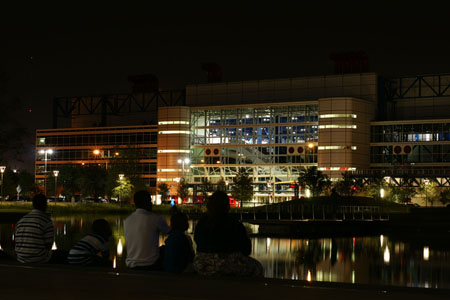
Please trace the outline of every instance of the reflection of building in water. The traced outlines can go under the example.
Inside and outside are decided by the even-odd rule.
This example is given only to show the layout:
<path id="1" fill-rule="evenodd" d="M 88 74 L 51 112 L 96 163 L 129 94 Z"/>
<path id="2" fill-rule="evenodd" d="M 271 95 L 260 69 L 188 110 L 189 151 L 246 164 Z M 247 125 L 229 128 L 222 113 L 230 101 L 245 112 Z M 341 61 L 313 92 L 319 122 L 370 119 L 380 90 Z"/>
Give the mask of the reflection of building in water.
<path id="1" fill-rule="evenodd" d="M 252 256 L 260 261 L 264 267 L 266 277 L 306 280 L 310 271 L 312 281 L 324 281 L 369 284 L 380 284 L 406 286 L 440 288 L 450 288 L 450 251 L 446 243 L 439 241 L 440 248 L 436 245 L 420 241 L 413 242 L 401 240 L 395 240 L 391 237 L 385 236 L 374 236 L 370 237 L 343 238 L 329 239 L 296 239 L 251 237 L 253 251 Z M 58 249 L 69 250 L 74 244 L 91 231 L 93 218 L 84 217 L 82 223 L 80 219 L 68 217 L 69 218 L 57 218 L 54 222 L 56 228 L 66 228 L 66 235 L 62 229 L 55 236 Z M 111 260 L 116 254 L 118 269 L 125 268 L 126 250 L 126 242 L 123 237 L 123 220 L 119 217 L 106 218 L 111 224 L 115 241 L 111 243 Z M 0 244 L 3 249 L 13 251 L 13 237 L 14 229 L 12 224 L 0 224 Z M 122 256 L 117 255 L 119 237 L 122 244 Z M 384 254 L 387 247 L 389 254 L 389 262 L 385 262 Z M 167 236 L 160 235 L 159 244 L 163 245 Z M 192 228 L 189 234 L 192 238 Z"/>

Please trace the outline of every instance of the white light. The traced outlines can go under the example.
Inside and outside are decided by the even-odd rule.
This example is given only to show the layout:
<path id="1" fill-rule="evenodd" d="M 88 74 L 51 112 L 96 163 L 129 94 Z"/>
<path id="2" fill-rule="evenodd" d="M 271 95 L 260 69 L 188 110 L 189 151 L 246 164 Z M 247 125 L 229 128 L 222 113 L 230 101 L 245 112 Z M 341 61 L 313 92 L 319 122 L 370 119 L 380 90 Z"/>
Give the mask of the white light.
<path id="1" fill-rule="evenodd" d="M 43 150 L 39 150 L 40 155 L 41 154 L 44 154 L 46 152 Z"/>
<path id="2" fill-rule="evenodd" d="M 355 283 L 355 270 L 352 270 L 352 276 L 351 274 L 352 278 L 352 283 Z"/>
<path id="3" fill-rule="evenodd" d="M 308 199 L 311 195 L 311 193 L 309 189 L 306 189 L 306 196 Z"/>
<path id="4" fill-rule="evenodd" d="M 53 154 L 53 150 L 52 149 L 48 149 L 47 152 L 49 154 Z"/>
<path id="5" fill-rule="evenodd" d="M 117 255 L 120 256 L 122 255 L 123 251 L 123 247 L 120 237 L 117 245 Z"/>
<path id="6" fill-rule="evenodd" d="M 384 262 L 388 264 L 390 261 L 390 253 L 388 247 L 386 246 L 384 253 Z"/>
<path id="7" fill-rule="evenodd" d="M 53 250 L 57 250 L 56 242 L 54 240 L 54 242 L 51 249 Z"/>
<path id="8" fill-rule="evenodd" d="M 423 257 L 424 261 L 428 261 L 429 259 L 429 247 L 425 246 L 423 249 Z"/>
<path id="9" fill-rule="evenodd" d="M 159 124 L 157 125 L 172 125 L 181 124 L 188 125 L 189 123 L 189 121 L 161 121 L 157 123 Z"/>
<path id="10" fill-rule="evenodd" d="M 311 271 L 309 269 L 307 272 L 307 281 L 310 282 L 312 281 L 311 275 Z"/>
<path id="11" fill-rule="evenodd" d="M 380 191 L 380 197 L 383 198 L 385 197 L 385 192 L 383 188 L 381 188 Z"/>
<path id="12" fill-rule="evenodd" d="M 179 158 L 177 162 L 181 164 L 182 162 L 181 158 L 180 160 Z"/>
<path id="13" fill-rule="evenodd" d="M 184 162 L 186 163 L 184 164 L 189 164 L 190 163 L 190 159 L 189 158 L 185 158 Z"/>
<path id="14" fill-rule="evenodd" d="M 384 246 L 383 245 L 384 237 L 383 235 L 380 235 L 380 247 Z"/>
<path id="15" fill-rule="evenodd" d="M 114 256 L 113 261 L 113 269 L 117 268 L 116 267 L 116 256 Z"/>
<path id="16" fill-rule="evenodd" d="M 355 114 L 325 114 L 323 115 L 319 115 L 319 118 L 351 118 L 349 117 L 353 118 L 357 118 L 357 115 Z"/>
<path id="17" fill-rule="evenodd" d="M 161 153 L 188 153 L 191 151 L 189 150 L 180 150 L 176 149 L 178 150 L 159 150 L 156 152 Z"/>
<path id="18" fill-rule="evenodd" d="M 357 125 L 343 125 L 331 124 L 329 125 L 319 125 L 318 128 L 321 129 L 357 129 Z"/>
<path id="19" fill-rule="evenodd" d="M 174 130 L 170 130 L 172 131 L 160 131 L 157 133 L 162 134 L 190 134 L 190 131 Z"/>

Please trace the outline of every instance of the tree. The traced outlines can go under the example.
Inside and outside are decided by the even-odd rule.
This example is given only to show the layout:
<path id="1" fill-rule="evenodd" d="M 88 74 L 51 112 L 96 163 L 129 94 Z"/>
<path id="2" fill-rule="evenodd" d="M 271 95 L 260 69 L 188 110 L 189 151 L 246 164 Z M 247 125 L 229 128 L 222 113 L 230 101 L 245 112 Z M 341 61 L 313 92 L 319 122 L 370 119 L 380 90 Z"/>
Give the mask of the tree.
<path id="1" fill-rule="evenodd" d="M 201 183 L 198 187 L 199 189 L 199 191 L 202 195 L 204 201 L 209 195 L 211 193 L 214 191 L 214 188 L 212 184 L 209 180 L 208 178 L 204 177 L 202 178 L 201 179 Z"/>
<path id="2" fill-rule="evenodd" d="M 21 171 L 19 171 L 18 176 L 18 186 L 19 184 L 22 190 L 21 194 L 25 197 L 29 198 L 36 191 L 36 187 L 34 183 L 34 175 L 25 170 Z"/>
<path id="3" fill-rule="evenodd" d="M 431 178 L 423 181 L 419 186 L 419 192 L 425 196 L 426 205 L 427 207 L 429 202 L 430 203 L 432 207 L 434 202 L 440 198 L 440 192 L 435 180 Z"/>
<path id="4" fill-rule="evenodd" d="M 335 186 L 338 193 L 345 196 L 351 196 L 356 192 L 355 187 L 356 189 L 356 183 L 352 173 L 346 171 L 342 173 L 342 178 L 341 180 L 337 182 Z"/>
<path id="5" fill-rule="evenodd" d="M 81 188 L 80 187 L 81 181 L 80 183 L 80 178 L 83 171 L 81 165 L 69 164 L 65 164 L 60 167 L 58 179 L 58 184 L 63 187 L 63 193 L 69 201 L 71 200 L 74 195 L 80 193 Z"/>
<path id="6" fill-rule="evenodd" d="M 125 202 L 124 200 L 130 198 L 133 192 L 134 187 L 131 183 L 129 179 L 127 177 L 123 177 L 123 179 L 119 179 L 115 181 L 117 185 L 113 190 L 113 196 L 118 197 L 119 197 L 120 203 Z"/>
<path id="7" fill-rule="evenodd" d="M 324 190 L 330 186 L 331 182 L 327 175 L 318 170 L 316 166 L 301 169 L 298 179 L 299 184 L 302 189 L 309 189 L 313 197 L 319 196 Z"/>
<path id="8" fill-rule="evenodd" d="M 373 198 L 377 200 L 380 200 L 382 195 L 381 194 L 381 189 L 383 189 L 385 193 L 384 198 L 390 199 L 389 198 L 389 188 L 388 184 L 382 175 L 383 174 L 375 174 L 369 179 L 369 183 L 365 186 L 364 186 L 363 190 L 367 195 L 368 196 Z"/>
<path id="9" fill-rule="evenodd" d="M 439 193 L 439 201 L 444 205 L 450 203 L 450 189 L 448 188 L 443 188 Z"/>
<path id="10" fill-rule="evenodd" d="M 395 202 L 402 203 L 406 203 L 410 201 L 412 197 L 417 194 L 417 190 L 416 189 L 413 185 L 414 178 L 410 176 L 406 175 L 404 175 L 404 176 L 400 178 L 397 185 L 391 183 L 388 187 L 389 187 L 389 193 L 387 198 L 392 201 Z"/>
<path id="11" fill-rule="evenodd" d="M 218 182 L 217 181 L 216 190 L 218 191 L 222 191 L 226 192 L 227 190 L 227 184 L 223 177 L 222 176 Z"/>
<path id="12" fill-rule="evenodd" d="M 107 174 L 106 170 L 103 166 L 93 165 L 88 165 L 81 168 L 82 171 L 78 180 L 80 189 L 80 193 L 84 196 L 92 196 L 96 200 L 100 196 L 104 196 L 106 189 L 106 180 Z"/>
<path id="13" fill-rule="evenodd" d="M 189 196 L 189 191 L 188 186 L 186 182 L 185 178 L 181 178 L 177 189 L 177 196 L 181 199 L 183 200 Z"/>
<path id="14" fill-rule="evenodd" d="M 160 196 L 163 203 L 167 201 L 169 194 L 169 186 L 165 183 L 161 183 L 159 184 L 158 185 L 158 193 Z"/>
<path id="15" fill-rule="evenodd" d="M 253 182 L 246 171 L 243 169 L 239 169 L 238 173 L 236 175 L 233 179 L 233 184 L 231 187 L 231 193 L 233 197 L 234 198 L 238 201 L 240 202 L 241 207 L 243 206 L 243 202 L 252 200 L 254 192 L 253 187 Z"/>
<path id="16" fill-rule="evenodd" d="M 6 199 L 7 196 L 10 196 L 7 198 L 11 199 L 15 197 L 17 193 L 16 189 L 18 182 L 18 174 L 13 172 L 14 171 L 10 168 L 6 168 L 6 169 L 3 175 L 3 195 Z"/>

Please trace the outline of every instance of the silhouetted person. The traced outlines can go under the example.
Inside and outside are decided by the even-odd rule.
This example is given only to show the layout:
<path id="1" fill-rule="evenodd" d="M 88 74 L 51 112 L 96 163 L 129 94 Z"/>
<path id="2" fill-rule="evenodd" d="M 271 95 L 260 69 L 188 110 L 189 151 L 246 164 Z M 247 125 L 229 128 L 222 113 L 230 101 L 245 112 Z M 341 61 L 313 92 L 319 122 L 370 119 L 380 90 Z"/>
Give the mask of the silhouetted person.
<path id="1" fill-rule="evenodd" d="M 146 191 L 142 190 L 135 193 L 134 198 L 136 209 L 124 222 L 124 232 L 127 248 L 126 266 L 131 268 L 147 270 L 162 270 L 162 265 L 159 246 L 159 233 L 169 234 L 170 228 L 164 218 L 152 212 L 152 206 L 150 194 Z"/>
<path id="2" fill-rule="evenodd" d="M 54 231 L 53 224 L 48 214 L 46 214 L 47 204 L 47 200 L 45 196 L 41 194 L 37 194 L 32 198 L 33 207 L 32 211 L 20 219 L 16 225 L 15 240 L 15 251 L 17 256 L 17 260 L 22 263 L 47 263 L 53 254 L 51 250 L 54 239 Z"/>
<path id="3" fill-rule="evenodd" d="M 207 214 L 198 223 L 195 229 L 194 239 L 197 246 L 197 253 L 194 259 L 194 270 L 201 275 L 226 275 L 249 276 L 263 276 L 263 269 L 260 263 L 256 260 L 249 257 L 251 250 L 251 242 L 247 235 L 246 230 L 242 223 L 231 218 L 229 214 L 230 205 L 228 195 L 222 191 L 216 191 L 207 201 Z"/>
<path id="4" fill-rule="evenodd" d="M 69 252 L 67 260 L 70 264 L 79 265 L 102 266 L 111 266 L 112 262 L 109 259 L 109 249 L 110 245 L 109 240 L 112 234 L 111 228 L 108 222 L 104 219 L 96 219 L 92 225 L 92 233 L 86 236 L 76 243 Z"/>
<path id="5" fill-rule="evenodd" d="M 164 270 L 169 272 L 178 273 L 185 271 L 189 264 L 192 263 L 194 257 L 194 253 L 192 245 L 192 241 L 184 232 L 189 228 L 187 215 L 177 211 L 171 218 L 170 222 L 171 232 L 169 236 L 165 241 L 165 251 L 163 261 Z"/>

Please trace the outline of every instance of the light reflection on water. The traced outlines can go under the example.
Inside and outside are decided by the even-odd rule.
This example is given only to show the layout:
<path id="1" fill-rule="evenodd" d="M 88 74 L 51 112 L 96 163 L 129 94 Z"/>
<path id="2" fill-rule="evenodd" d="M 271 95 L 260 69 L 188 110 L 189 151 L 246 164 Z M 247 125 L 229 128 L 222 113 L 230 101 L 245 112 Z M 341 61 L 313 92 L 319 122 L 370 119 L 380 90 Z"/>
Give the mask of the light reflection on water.
<path id="1" fill-rule="evenodd" d="M 305 239 L 289 238 L 261 237 L 252 235 L 252 256 L 261 262 L 264 267 L 266 277 L 299 280 L 393 285 L 434 288 L 450 288 L 450 244 L 433 248 L 431 245 L 410 241 L 399 240 L 387 236 Z M 67 250 L 85 235 L 92 231 L 90 227 L 94 218 L 66 217 L 53 218 L 56 237 L 55 245 L 58 249 Z M 126 242 L 123 233 L 123 217 L 106 217 L 110 223 L 113 230 L 114 243 L 111 243 L 111 260 L 114 260 L 118 269 L 125 268 L 126 248 Z M 11 251 L 14 226 L 10 224 L 0 224 L 0 247 L 6 251 Z M 257 233 L 257 225 L 244 224 L 250 233 Z M 194 224 L 191 220 L 187 233 L 193 238 Z M 160 245 L 164 244 L 165 236 L 160 236 Z"/>

